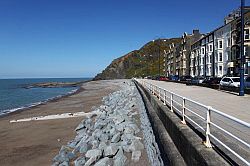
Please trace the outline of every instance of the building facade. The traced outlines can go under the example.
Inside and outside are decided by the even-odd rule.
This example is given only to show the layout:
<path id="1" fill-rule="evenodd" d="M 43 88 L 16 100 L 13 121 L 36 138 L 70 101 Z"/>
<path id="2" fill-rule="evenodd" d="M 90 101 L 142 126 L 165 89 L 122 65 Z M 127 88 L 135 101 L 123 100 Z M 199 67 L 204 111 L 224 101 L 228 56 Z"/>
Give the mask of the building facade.
<path id="1" fill-rule="evenodd" d="M 207 34 L 200 39 L 193 43 L 191 47 L 190 62 L 190 76 L 216 77 L 222 77 L 226 75 L 231 76 L 239 76 L 240 66 L 240 43 L 241 45 L 240 36 L 241 32 L 240 31 L 241 21 L 240 16 L 237 11 L 236 15 L 231 15 L 230 19 L 227 19 L 226 24 L 222 26 Z M 244 15 L 245 22 L 244 39 L 244 51 L 245 61 L 244 68 L 245 68 L 244 75 L 250 75 L 250 61 L 249 57 L 250 49 L 250 12 L 248 9 Z"/>
<path id="2" fill-rule="evenodd" d="M 192 76 L 213 77 L 234 76 L 239 76 L 240 72 L 240 47 L 241 43 L 240 39 L 241 29 L 241 25 L 240 10 L 235 10 L 226 17 L 224 21 L 225 24 L 209 33 L 203 35 L 199 33 L 199 30 L 193 30 L 193 33 L 191 34 L 184 33 L 181 38 L 181 42 L 178 44 L 173 44 L 173 43 L 169 45 L 169 51 L 165 53 L 165 68 L 166 76 L 176 75 L 180 76 L 184 76 L 188 75 Z M 244 31 L 244 54 L 245 58 L 244 69 L 245 69 L 244 74 L 250 76 L 250 9 L 249 7 L 247 7 L 244 14 L 244 20 L 245 24 Z"/>
<path id="3" fill-rule="evenodd" d="M 190 75 L 190 62 L 191 46 L 193 42 L 201 38 L 202 34 L 200 34 L 199 30 L 193 30 L 193 33 L 191 34 L 184 33 L 182 36 L 181 40 L 180 49 L 180 71 L 179 76 L 183 76 Z"/>

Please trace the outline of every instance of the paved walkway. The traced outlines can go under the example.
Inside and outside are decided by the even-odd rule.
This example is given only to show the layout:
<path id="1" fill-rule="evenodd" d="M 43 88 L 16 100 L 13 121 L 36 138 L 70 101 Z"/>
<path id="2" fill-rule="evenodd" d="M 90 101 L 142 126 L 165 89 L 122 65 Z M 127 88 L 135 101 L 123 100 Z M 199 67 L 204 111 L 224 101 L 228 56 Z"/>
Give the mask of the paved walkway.
<path id="1" fill-rule="evenodd" d="M 244 97 L 236 96 L 238 95 L 226 92 L 203 87 L 195 86 L 187 86 L 184 84 L 176 83 L 172 82 L 168 82 L 143 79 L 147 82 L 160 87 L 167 90 L 179 95 L 195 101 L 208 106 L 212 106 L 213 108 L 244 121 L 250 124 L 250 95 L 245 95 Z M 211 115 L 212 122 L 225 129 L 249 144 L 250 142 L 250 128 L 236 123 L 231 120 L 213 112 Z M 223 132 L 214 127 L 211 126 L 211 133 L 223 142 L 242 157 L 249 162 L 250 160 L 250 154 L 249 147 L 245 146 Z M 187 107 L 201 116 L 206 120 L 206 109 L 200 107 L 194 104 L 190 103 L 186 101 L 186 107 Z M 195 115 L 186 110 L 186 115 L 192 119 L 201 126 L 205 129 L 206 127 L 205 121 L 203 121 L 195 116 Z M 232 157 L 232 159 L 241 164 L 241 161 L 234 156 L 219 144 L 213 141 L 221 150 L 227 154 Z M 180 103 L 183 101 L 174 96 L 174 100 Z M 174 103 L 172 104 L 180 110 L 181 110 L 181 106 L 179 106 Z M 196 129 L 204 133 L 195 125 L 194 125 Z"/>
<path id="2" fill-rule="evenodd" d="M 208 88 L 196 86 L 187 86 L 184 84 L 170 82 L 166 82 L 153 80 L 144 80 L 155 85 L 157 85 L 165 89 L 173 92 L 184 97 L 188 98 L 208 106 L 211 106 L 216 109 L 220 111 L 235 117 L 246 122 L 250 123 L 250 95 L 246 95 L 242 97 L 238 96 L 235 94 L 228 93 L 223 91 L 216 90 Z"/>

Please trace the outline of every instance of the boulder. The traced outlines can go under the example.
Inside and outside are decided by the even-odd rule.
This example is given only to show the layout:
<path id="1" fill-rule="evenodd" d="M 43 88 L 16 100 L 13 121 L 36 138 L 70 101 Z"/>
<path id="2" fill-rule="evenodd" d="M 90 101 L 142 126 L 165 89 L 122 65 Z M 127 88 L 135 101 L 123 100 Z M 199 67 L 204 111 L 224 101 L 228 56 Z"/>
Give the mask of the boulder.
<path id="1" fill-rule="evenodd" d="M 65 161 L 60 164 L 57 166 L 69 166 L 69 162 Z"/>
<path id="2" fill-rule="evenodd" d="M 89 145 L 85 142 L 83 142 L 80 147 L 79 152 L 82 153 L 86 153 L 88 151 L 89 147 Z"/>
<path id="3" fill-rule="evenodd" d="M 119 132 L 117 133 L 112 137 L 111 142 L 114 143 L 118 143 L 116 142 L 120 141 L 121 137 L 121 133 Z"/>
<path id="4" fill-rule="evenodd" d="M 123 151 L 124 150 L 120 149 L 119 150 L 114 158 L 114 162 L 113 165 L 116 166 L 124 166 L 126 162 L 127 158 L 123 153 Z"/>
<path id="5" fill-rule="evenodd" d="M 131 159 L 136 162 L 140 160 L 141 155 L 141 151 L 134 151 L 133 150 Z"/>
<path id="6" fill-rule="evenodd" d="M 78 158 L 74 161 L 74 165 L 77 166 L 82 166 L 86 163 L 86 159 L 84 157 L 80 157 Z"/>
<path id="7" fill-rule="evenodd" d="M 93 166 L 111 166 L 112 164 L 112 160 L 110 158 L 106 157 L 101 159 Z"/>
<path id="8" fill-rule="evenodd" d="M 92 150 L 88 150 L 85 155 L 85 157 L 89 158 L 93 158 L 93 157 L 97 159 L 99 159 L 102 155 L 102 150 L 98 149 L 90 149 Z"/>
<path id="9" fill-rule="evenodd" d="M 117 153 L 118 149 L 118 148 L 115 144 L 111 144 L 105 148 L 104 151 L 104 156 L 107 157 L 112 157 Z"/>
<path id="10" fill-rule="evenodd" d="M 144 149 L 144 145 L 138 140 L 136 138 L 135 141 L 134 139 L 129 147 L 130 151 L 133 151 L 131 152 L 135 151 L 139 151 Z"/>

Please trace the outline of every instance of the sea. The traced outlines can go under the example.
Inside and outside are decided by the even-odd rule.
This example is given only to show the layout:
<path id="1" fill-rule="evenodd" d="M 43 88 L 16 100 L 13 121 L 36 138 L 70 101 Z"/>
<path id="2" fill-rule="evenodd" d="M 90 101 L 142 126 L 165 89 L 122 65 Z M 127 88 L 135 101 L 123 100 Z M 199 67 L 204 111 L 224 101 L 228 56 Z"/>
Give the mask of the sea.
<path id="1" fill-rule="evenodd" d="M 25 86 L 36 83 L 53 82 L 71 82 L 86 81 L 92 79 L 90 78 L 36 78 L 34 79 L 0 79 L 0 116 L 23 109 L 32 107 L 49 101 L 53 99 L 62 97 L 62 96 L 76 92 L 79 87 L 70 87 L 50 88 L 32 88 L 28 89 L 24 88 Z"/>

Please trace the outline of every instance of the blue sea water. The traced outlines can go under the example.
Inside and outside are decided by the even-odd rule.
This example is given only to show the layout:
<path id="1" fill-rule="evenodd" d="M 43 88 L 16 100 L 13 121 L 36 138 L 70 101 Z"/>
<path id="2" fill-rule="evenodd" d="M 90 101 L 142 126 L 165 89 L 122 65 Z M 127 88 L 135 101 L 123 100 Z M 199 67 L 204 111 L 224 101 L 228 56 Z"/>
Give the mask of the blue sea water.
<path id="1" fill-rule="evenodd" d="M 54 98 L 60 97 L 69 93 L 72 93 L 78 89 L 77 87 L 73 87 L 53 88 L 35 88 L 25 89 L 24 86 L 27 85 L 35 83 L 50 82 L 70 82 L 85 81 L 90 79 L 88 78 L 38 78 L 34 79 L 0 79 L 0 116 L 8 113 L 16 111 L 21 109 L 26 108 L 40 104 Z"/>

